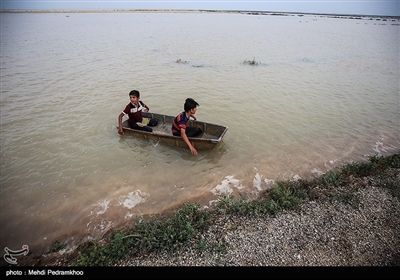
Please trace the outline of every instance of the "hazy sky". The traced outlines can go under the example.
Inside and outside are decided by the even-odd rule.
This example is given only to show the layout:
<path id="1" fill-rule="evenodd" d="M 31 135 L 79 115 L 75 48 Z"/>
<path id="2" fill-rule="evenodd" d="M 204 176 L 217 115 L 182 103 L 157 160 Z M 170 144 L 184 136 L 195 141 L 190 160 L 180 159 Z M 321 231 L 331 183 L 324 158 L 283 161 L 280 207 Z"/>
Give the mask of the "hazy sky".
<path id="1" fill-rule="evenodd" d="M 31 10 L 35 9 L 46 10 L 86 10 L 109 9 L 113 10 L 132 9 L 184 9 L 197 10 L 201 9 L 206 10 L 236 10 L 259 11 L 289 12 L 310 13 L 343 14 L 374 15 L 383 15 L 400 16 L 400 0 L 375 0 L 371 1 L 365 0 L 333 0 L 329 1 L 323 0 L 306 1 L 302 0 L 283 1 L 225 1 L 212 1 L 208 0 L 198 1 L 185 0 L 175 1 L 168 1 L 164 0 L 154 1 L 149 0 L 139 1 L 98 0 L 94 1 L 80 0 L 54 0 L 50 1 L 30 0 L 21 1 L 17 0 L 1 0 L 1 9 L 27 9 Z"/>

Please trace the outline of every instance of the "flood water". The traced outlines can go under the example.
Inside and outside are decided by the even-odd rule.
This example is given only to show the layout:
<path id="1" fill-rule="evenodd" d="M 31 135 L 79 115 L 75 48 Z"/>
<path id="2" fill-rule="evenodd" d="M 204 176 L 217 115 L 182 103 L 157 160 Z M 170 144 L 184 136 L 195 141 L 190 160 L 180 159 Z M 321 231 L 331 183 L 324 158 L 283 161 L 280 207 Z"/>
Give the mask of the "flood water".
<path id="1" fill-rule="evenodd" d="M 100 237 L 106 230 L 130 224 L 135 218 L 150 214 L 158 214 L 189 201 L 209 207 L 221 195 L 231 194 L 252 197 L 278 180 L 310 178 L 345 163 L 364 160 L 373 155 L 390 155 L 400 150 L 399 20 L 353 19 L 293 15 L 289 16 L 197 13 L 1 13 L 1 248 L 20 249 L 25 243 L 34 254 L 46 251 L 54 240 L 64 240 L 72 247 L 83 240 Z M 228 126 L 228 130 L 221 143 L 212 150 L 200 150 L 197 156 L 191 155 L 189 149 L 174 147 L 129 135 L 119 136 L 116 128 L 118 115 L 129 102 L 128 94 L 133 88 L 140 91 L 142 101 L 150 107 L 150 112 L 175 115 L 183 111 L 184 100 L 189 97 L 198 101 L 197 120 Z M 250 65 L 243 62 L 253 60 L 258 64 Z"/>

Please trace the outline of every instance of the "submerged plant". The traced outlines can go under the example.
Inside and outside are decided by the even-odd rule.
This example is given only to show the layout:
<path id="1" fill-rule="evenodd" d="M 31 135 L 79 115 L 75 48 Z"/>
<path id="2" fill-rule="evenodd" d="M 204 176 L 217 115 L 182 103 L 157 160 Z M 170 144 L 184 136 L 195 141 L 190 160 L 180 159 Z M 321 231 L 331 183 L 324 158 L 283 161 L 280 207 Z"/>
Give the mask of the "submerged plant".
<path id="1" fill-rule="evenodd" d="M 179 58 L 179 59 L 176 60 L 176 63 L 186 64 L 190 63 L 188 61 L 184 61 Z"/>
<path id="2" fill-rule="evenodd" d="M 245 60 L 243 63 L 243 64 L 247 64 L 253 66 L 255 66 L 261 63 L 255 61 L 255 58 L 251 59 L 253 60 Z"/>

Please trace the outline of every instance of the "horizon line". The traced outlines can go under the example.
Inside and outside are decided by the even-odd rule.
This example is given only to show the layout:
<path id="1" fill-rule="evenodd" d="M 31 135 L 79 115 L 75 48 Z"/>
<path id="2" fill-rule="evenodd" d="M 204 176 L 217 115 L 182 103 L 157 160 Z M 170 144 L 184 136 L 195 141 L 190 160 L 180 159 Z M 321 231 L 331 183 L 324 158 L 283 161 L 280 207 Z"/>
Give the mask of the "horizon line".
<path id="1" fill-rule="evenodd" d="M 243 10 L 237 10 L 215 9 L 115 9 L 109 8 L 111 9 L 0 9 L 0 12 L 60 12 L 64 13 L 69 12 L 136 12 L 151 11 L 166 12 L 170 11 L 191 12 L 222 12 L 243 13 L 274 14 L 281 15 L 288 14 L 311 15 L 324 15 L 347 16 L 351 16 L 374 17 L 382 17 L 399 18 L 400 20 L 400 15 L 383 15 L 361 14 L 353 14 L 331 13 L 326 13 L 304 12 L 293 12 L 271 11 Z"/>

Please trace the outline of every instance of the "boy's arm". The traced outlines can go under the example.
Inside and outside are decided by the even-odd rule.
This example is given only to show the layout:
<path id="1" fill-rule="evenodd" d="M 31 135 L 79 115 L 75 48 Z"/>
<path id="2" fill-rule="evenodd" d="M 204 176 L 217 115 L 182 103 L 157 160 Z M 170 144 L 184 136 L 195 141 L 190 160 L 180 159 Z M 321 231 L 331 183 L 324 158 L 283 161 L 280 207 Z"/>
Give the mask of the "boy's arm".
<path id="1" fill-rule="evenodd" d="M 124 113 L 120 113 L 119 117 L 118 118 L 118 134 L 123 135 L 121 134 L 125 134 L 124 133 L 122 126 L 122 119 L 124 115 Z"/>
<path id="2" fill-rule="evenodd" d="M 181 136 L 185 142 L 188 146 L 192 154 L 196 155 L 198 154 L 197 151 L 190 142 L 186 134 L 186 130 L 182 128 L 181 131 Z"/>
<path id="3" fill-rule="evenodd" d="M 147 111 L 145 112 L 149 112 L 150 109 L 149 108 L 145 103 L 141 101 L 142 105 L 146 108 Z"/>

